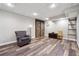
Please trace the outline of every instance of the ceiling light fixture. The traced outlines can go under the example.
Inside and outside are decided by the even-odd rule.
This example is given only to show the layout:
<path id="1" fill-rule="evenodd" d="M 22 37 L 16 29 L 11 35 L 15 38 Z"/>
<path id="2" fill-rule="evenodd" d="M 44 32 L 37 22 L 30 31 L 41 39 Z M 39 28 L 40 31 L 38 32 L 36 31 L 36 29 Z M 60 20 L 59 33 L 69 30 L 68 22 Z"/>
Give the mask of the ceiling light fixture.
<path id="1" fill-rule="evenodd" d="M 35 16 L 39 15 L 35 12 L 32 14 Z"/>
<path id="2" fill-rule="evenodd" d="M 57 6 L 53 3 L 54 4 L 51 4 L 50 8 L 53 8 Z"/>
<path id="3" fill-rule="evenodd" d="M 10 7 L 14 7 L 15 6 L 11 3 L 6 3 L 6 5 Z"/>

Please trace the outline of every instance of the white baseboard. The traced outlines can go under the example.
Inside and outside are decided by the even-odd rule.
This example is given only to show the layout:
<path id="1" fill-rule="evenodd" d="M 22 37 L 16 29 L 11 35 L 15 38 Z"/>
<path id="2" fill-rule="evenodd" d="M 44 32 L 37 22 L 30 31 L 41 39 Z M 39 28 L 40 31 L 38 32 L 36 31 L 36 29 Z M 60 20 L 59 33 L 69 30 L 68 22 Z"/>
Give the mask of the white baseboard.
<path id="1" fill-rule="evenodd" d="M 79 44 L 77 40 L 77 45 L 79 49 Z"/>
<path id="2" fill-rule="evenodd" d="M 76 41 L 76 39 L 72 39 L 64 38 L 63 39 L 67 40 Z"/>
<path id="3" fill-rule="evenodd" d="M 1 43 L 0 46 L 8 45 L 9 44 L 17 42 L 15 41 L 11 41 L 9 42 Z"/>
<path id="4" fill-rule="evenodd" d="M 77 42 L 78 47 L 79 49 L 79 44 Z"/>

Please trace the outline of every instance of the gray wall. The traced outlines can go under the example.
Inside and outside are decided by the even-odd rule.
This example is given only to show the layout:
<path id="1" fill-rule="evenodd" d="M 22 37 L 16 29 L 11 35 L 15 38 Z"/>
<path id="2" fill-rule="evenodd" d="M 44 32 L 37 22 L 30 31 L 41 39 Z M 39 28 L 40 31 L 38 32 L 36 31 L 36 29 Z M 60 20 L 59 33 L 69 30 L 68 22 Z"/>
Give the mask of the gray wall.
<path id="1" fill-rule="evenodd" d="M 55 32 L 57 33 L 59 31 L 63 31 L 64 37 L 66 39 L 69 37 L 67 36 L 68 30 L 68 20 L 66 19 L 60 19 L 55 22 L 50 21 L 46 21 L 45 26 L 45 35 L 47 38 L 48 34 L 48 33 Z"/>
<path id="2" fill-rule="evenodd" d="M 33 26 L 32 29 L 32 34 L 31 32 L 33 39 L 35 36 L 35 20 L 32 18 L 19 15 L 12 13 L 1 10 L 0 11 L 0 44 L 3 43 L 14 41 L 16 41 L 15 32 L 14 34 L 15 31 L 24 30 L 28 31 L 29 29 L 28 28 L 30 24 Z"/>

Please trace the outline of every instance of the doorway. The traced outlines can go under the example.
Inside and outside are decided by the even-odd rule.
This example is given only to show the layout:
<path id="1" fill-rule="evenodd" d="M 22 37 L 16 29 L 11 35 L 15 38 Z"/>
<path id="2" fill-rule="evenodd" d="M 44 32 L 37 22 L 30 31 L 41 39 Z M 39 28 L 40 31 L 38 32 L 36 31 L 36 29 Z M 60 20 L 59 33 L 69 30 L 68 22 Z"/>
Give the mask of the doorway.
<path id="1" fill-rule="evenodd" d="M 40 38 L 44 38 L 44 30 L 45 32 L 44 28 L 45 30 L 45 25 L 44 21 L 37 19 L 35 21 L 35 37 L 39 39 Z"/>

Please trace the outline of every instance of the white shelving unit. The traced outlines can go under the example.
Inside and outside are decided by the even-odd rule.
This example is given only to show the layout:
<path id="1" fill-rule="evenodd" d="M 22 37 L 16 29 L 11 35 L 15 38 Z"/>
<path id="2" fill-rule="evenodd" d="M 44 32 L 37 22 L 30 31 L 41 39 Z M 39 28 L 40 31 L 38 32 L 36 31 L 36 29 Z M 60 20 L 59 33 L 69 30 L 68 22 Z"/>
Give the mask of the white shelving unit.
<path id="1" fill-rule="evenodd" d="M 68 21 L 69 22 L 68 25 L 68 39 L 71 40 L 76 40 L 77 38 L 77 31 L 76 27 L 77 23 L 77 17 L 72 17 L 74 18 L 69 18 Z"/>

